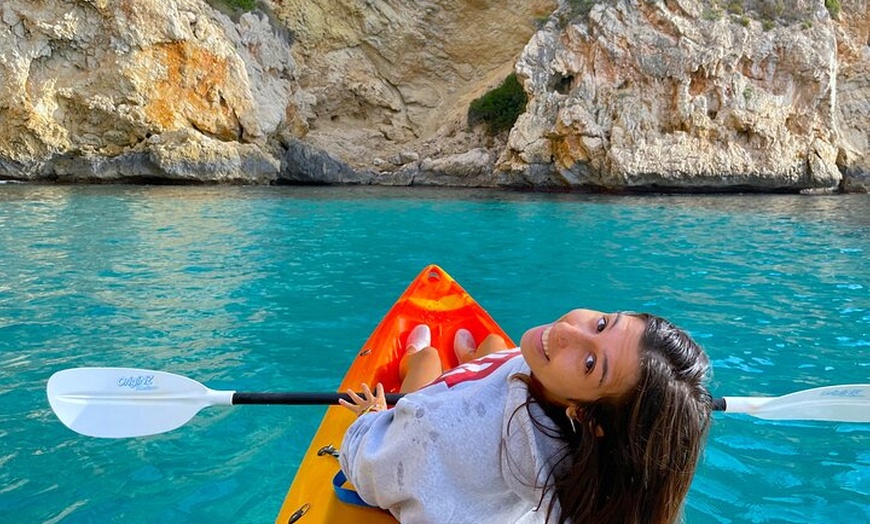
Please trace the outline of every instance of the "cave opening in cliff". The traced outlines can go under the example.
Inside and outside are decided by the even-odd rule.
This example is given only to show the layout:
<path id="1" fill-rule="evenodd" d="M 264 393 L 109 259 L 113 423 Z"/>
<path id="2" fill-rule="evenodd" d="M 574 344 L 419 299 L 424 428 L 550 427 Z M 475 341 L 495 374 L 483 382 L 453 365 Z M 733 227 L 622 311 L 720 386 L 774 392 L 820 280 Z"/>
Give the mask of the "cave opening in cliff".
<path id="1" fill-rule="evenodd" d="M 573 86 L 574 80 L 574 75 L 569 75 L 565 76 L 557 73 L 553 81 L 553 87 L 555 91 L 561 94 L 568 94 L 571 90 Z"/>

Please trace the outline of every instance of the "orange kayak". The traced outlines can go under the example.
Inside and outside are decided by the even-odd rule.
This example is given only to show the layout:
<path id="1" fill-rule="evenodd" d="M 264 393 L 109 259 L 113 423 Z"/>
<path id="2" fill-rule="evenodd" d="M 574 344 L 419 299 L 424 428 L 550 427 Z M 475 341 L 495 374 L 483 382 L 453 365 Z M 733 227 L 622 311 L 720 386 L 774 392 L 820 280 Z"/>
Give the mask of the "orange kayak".
<path id="1" fill-rule="evenodd" d="M 358 390 L 362 382 L 370 384 L 382 383 L 387 393 L 399 392 L 400 384 L 398 369 L 405 341 L 411 329 L 422 322 L 430 326 L 433 346 L 439 349 L 444 370 L 457 366 L 457 361 L 453 351 L 453 337 L 458 329 L 465 328 L 471 331 L 477 341 L 492 333 L 499 334 L 512 346 L 511 339 L 480 305 L 451 277 L 437 265 L 430 265 L 419 274 L 386 314 L 352 362 L 338 390 L 342 392 L 348 389 Z M 313 438 L 276 519 L 276 524 L 364 523 L 371 524 L 396 522 L 387 511 L 340 502 L 331 483 L 339 469 L 338 459 L 327 450 L 339 449 L 344 433 L 355 418 L 354 414 L 341 406 L 330 406 Z"/>

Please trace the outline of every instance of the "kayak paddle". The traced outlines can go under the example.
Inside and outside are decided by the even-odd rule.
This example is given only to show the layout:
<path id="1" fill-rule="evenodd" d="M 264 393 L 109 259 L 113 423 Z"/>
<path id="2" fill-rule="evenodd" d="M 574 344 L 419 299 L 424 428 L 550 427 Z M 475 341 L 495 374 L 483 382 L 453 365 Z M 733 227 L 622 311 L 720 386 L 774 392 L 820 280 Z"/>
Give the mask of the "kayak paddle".
<path id="1" fill-rule="evenodd" d="M 724 397 L 720 399 L 714 399 L 714 410 L 748 414 L 759 418 L 771 420 L 805 420 L 851 422 L 870 422 L 870 384 L 853 384 L 820 387 L 804 390 L 777 397 Z"/>
<path id="2" fill-rule="evenodd" d="M 83 435 L 107 438 L 121 438 L 151 435 L 166 432 L 182 426 L 205 407 L 220 405 L 259 404 L 309 405 L 337 404 L 340 398 L 349 399 L 344 393 L 253 393 L 213 390 L 190 378 L 166 372 L 131 368 L 92 367 L 62 370 L 51 376 L 47 385 L 47 394 L 52 410 L 67 427 Z M 815 388 L 778 397 L 726 397 L 714 400 L 714 410 L 744 413 L 760 418 L 860 422 L 870 422 L 870 384 Z M 402 394 L 387 394 L 387 404 L 396 404 Z"/>

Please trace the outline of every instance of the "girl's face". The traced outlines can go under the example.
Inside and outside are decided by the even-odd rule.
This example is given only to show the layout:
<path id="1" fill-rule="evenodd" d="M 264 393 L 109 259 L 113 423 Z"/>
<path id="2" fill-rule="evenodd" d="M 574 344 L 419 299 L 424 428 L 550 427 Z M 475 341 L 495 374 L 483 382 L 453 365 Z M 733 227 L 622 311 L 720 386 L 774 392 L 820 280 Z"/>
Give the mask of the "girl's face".
<path id="1" fill-rule="evenodd" d="M 550 400 L 562 404 L 592 402 L 606 397 L 619 398 L 626 394 L 639 381 L 639 344 L 645 325 L 644 321 L 636 317 L 620 313 L 607 314 L 591 310 L 577 309 L 568 313 L 553 323 L 533 328 L 524 333 L 520 344 L 522 355 L 530 367 L 532 374 L 548 393 Z"/>

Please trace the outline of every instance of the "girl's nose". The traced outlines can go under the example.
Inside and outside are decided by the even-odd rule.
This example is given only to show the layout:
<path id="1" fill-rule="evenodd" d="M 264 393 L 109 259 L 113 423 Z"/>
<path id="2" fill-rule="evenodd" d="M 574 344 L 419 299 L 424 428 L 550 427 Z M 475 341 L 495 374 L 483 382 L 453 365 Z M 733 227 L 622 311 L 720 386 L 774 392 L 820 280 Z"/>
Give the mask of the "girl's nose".
<path id="1" fill-rule="evenodd" d="M 589 346 L 591 337 L 589 333 L 581 326 L 575 325 L 568 322 L 561 322 L 558 326 L 557 334 L 558 336 L 558 342 L 561 347 L 577 346 L 584 347 Z"/>

